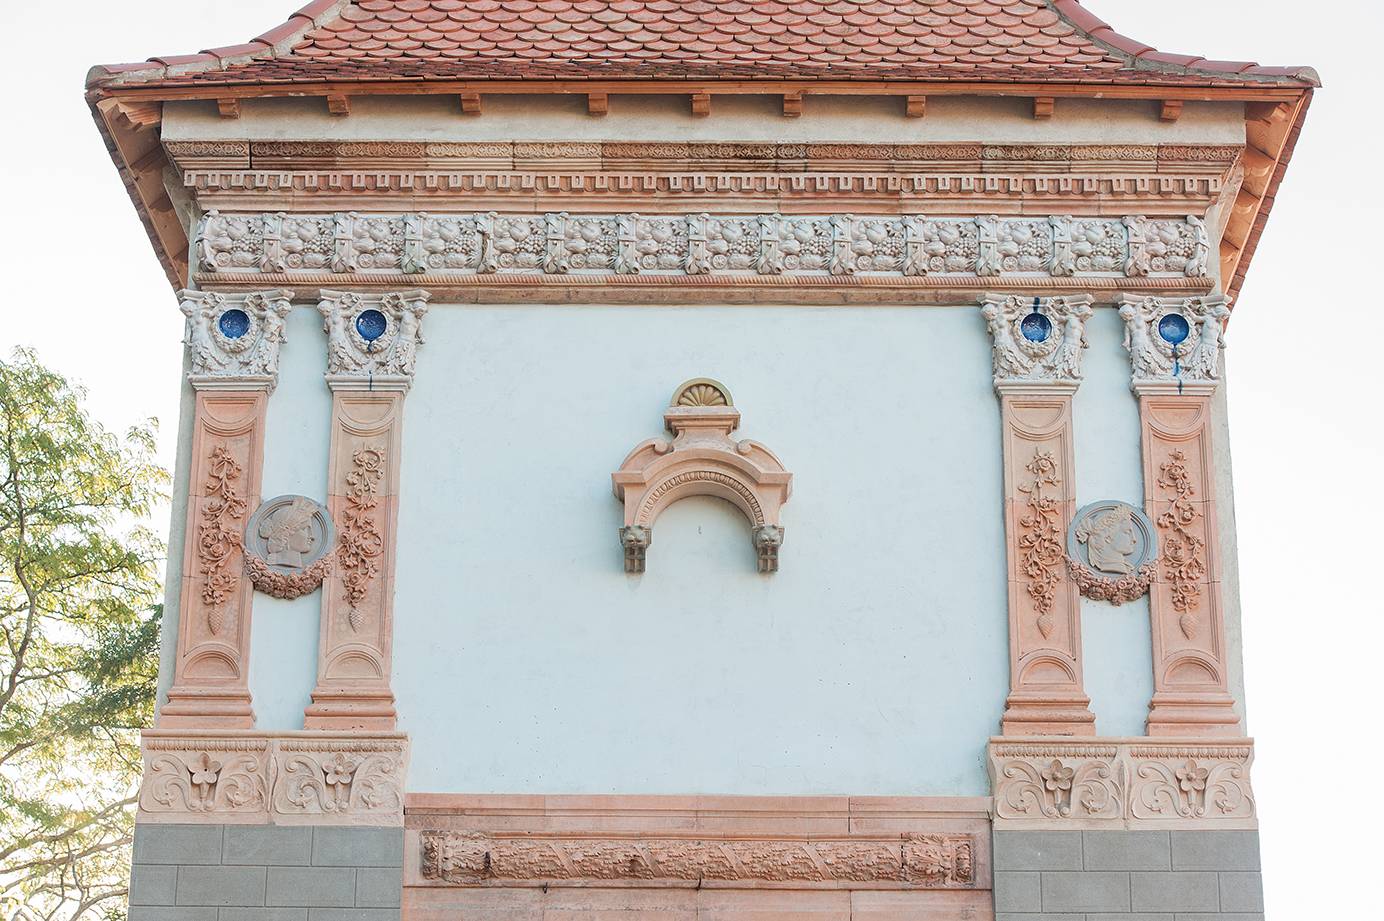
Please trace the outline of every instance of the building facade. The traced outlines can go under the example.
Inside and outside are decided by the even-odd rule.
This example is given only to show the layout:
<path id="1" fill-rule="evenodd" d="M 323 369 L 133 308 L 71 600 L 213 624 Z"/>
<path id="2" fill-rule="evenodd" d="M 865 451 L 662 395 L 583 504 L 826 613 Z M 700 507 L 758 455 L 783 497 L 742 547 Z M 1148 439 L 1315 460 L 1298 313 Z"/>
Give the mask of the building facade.
<path id="1" fill-rule="evenodd" d="M 144 733 L 130 921 L 517 921 L 859 919 L 1246 919 L 1262 917 L 1256 812 L 1242 683 L 1233 505 L 1222 358 L 1229 317 L 1318 81 L 1314 72 L 1163 53 L 1120 35 L 1075 0 L 316 0 L 249 44 L 92 70 L 87 99 L 184 313 L 186 359 L 157 724 Z"/>

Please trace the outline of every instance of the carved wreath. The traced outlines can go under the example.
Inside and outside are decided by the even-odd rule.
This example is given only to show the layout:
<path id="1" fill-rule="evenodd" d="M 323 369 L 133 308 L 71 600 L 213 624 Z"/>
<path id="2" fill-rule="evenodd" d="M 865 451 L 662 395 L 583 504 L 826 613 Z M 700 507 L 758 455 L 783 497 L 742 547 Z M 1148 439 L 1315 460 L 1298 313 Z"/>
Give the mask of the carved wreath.
<path id="1" fill-rule="evenodd" d="M 1144 564 L 1135 573 L 1118 577 L 1103 576 L 1090 569 L 1079 561 L 1068 556 L 1066 560 L 1070 576 L 1077 586 L 1082 596 L 1094 600 L 1107 602 L 1114 605 L 1125 604 L 1143 596 L 1148 590 L 1157 572 L 1157 561 L 1151 561 Z"/>
<path id="2" fill-rule="evenodd" d="M 274 570 L 265 560 L 247 551 L 244 556 L 245 570 L 257 590 L 277 599 L 291 600 L 311 593 L 319 587 L 331 570 L 333 554 L 327 554 L 309 566 L 298 572 L 287 573 Z"/>

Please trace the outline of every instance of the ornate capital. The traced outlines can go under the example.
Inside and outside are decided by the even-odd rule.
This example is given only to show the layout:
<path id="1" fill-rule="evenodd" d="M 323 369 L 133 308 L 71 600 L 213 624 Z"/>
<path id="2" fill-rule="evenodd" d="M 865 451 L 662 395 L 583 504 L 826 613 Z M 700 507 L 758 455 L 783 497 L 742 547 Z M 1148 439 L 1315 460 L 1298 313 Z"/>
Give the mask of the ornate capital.
<path id="1" fill-rule="evenodd" d="M 186 319 L 184 343 L 190 354 L 189 382 L 197 389 L 258 389 L 272 391 L 277 381 L 279 349 L 283 339 L 284 320 L 291 309 L 292 290 L 275 289 L 244 294 L 229 294 L 188 290 L 180 291 L 180 308 Z"/>
<path id="2" fill-rule="evenodd" d="M 411 384 L 415 370 L 417 350 L 422 343 L 421 322 L 427 311 L 428 292 L 420 290 L 371 294 L 323 289 L 318 309 L 324 320 L 324 331 L 328 336 L 328 382 L 335 389 L 406 390 Z"/>
<path id="3" fill-rule="evenodd" d="M 1228 301 L 1223 295 L 1181 298 L 1123 295 L 1119 312 L 1127 325 L 1124 344 L 1130 355 L 1133 387 L 1136 391 L 1156 391 L 1173 387 L 1182 389 L 1190 385 L 1198 392 L 1212 391 L 1219 381 L 1224 340 L 1224 325 L 1230 311 Z"/>
<path id="4" fill-rule="evenodd" d="M 983 297 L 982 311 L 993 340 L 992 350 L 995 387 L 1002 391 L 1009 387 L 1064 385 L 1075 387 L 1082 379 L 1080 364 L 1083 350 L 1088 346 L 1085 337 L 1085 323 L 1092 313 L 1091 296 L 1034 297 L 988 294 Z"/>

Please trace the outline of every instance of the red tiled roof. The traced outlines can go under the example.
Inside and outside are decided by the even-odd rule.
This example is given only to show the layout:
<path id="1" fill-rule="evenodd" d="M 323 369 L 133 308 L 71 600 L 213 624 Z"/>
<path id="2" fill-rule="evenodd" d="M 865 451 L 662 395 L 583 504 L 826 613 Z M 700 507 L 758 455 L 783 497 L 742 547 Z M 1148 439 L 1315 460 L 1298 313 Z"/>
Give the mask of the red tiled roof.
<path id="1" fill-rule="evenodd" d="M 978 81 L 1318 85 L 1311 68 L 1276 68 L 1163 53 L 1120 35 L 1074 0 L 315 0 L 278 27 L 245 44 L 135 64 L 93 68 L 87 84 L 127 83 L 172 85 L 296 83 L 331 81 L 517 78 L 709 78 L 946 79 Z"/>

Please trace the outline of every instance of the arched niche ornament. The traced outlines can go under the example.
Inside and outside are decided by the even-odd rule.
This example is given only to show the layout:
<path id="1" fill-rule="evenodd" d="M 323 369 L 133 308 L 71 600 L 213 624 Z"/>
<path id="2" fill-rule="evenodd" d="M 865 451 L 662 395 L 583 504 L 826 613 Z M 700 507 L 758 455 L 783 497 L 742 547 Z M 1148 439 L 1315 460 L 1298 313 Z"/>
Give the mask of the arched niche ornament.
<path id="1" fill-rule="evenodd" d="M 674 439 L 654 438 L 637 445 L 612 476 L 614 495 L 625 505 L 624 525 L 620 531 L 627 573 L 643 573 L 655 521 L 670 504 L 690 496 L 708 495 L 722 498 L 738 508 L 750 522 L 760 573 L 776 572 L 785 530 L 780 523 L 780 509 L 790 496 L 792 476 L 773 453 L 757 442 L 733 439 L 730 434 L 739 427 L 740 416 L 725 385 L 703 377 L 685 382 L 676 390 L 663 419 Z"/>

